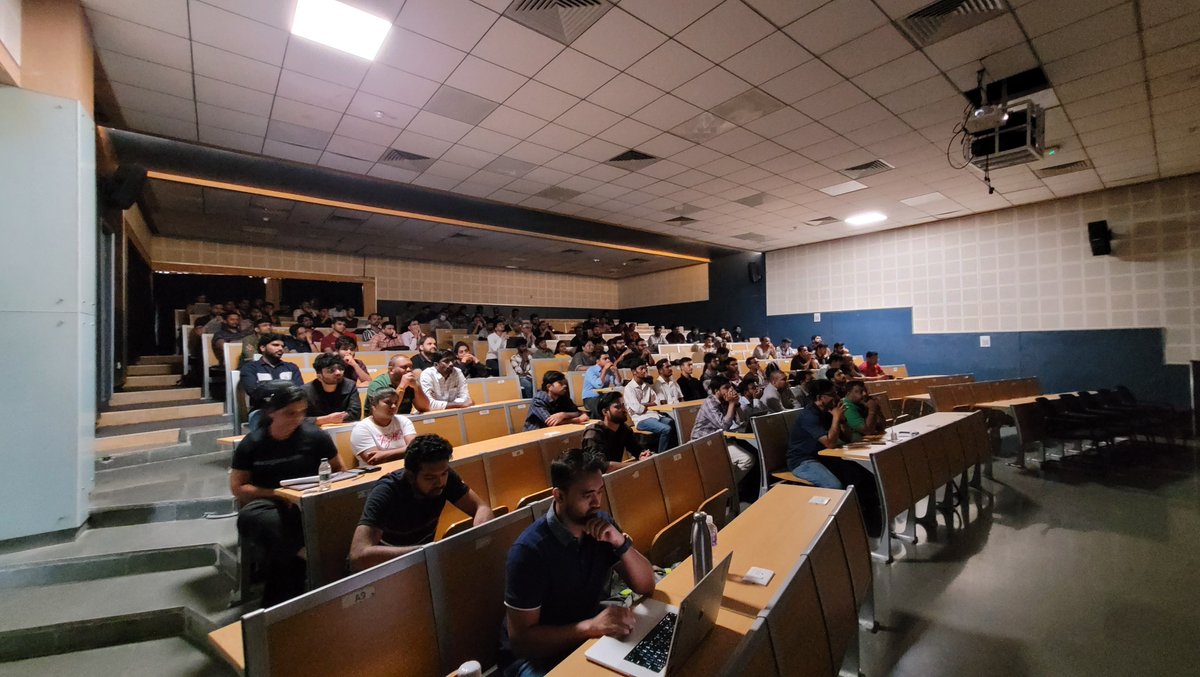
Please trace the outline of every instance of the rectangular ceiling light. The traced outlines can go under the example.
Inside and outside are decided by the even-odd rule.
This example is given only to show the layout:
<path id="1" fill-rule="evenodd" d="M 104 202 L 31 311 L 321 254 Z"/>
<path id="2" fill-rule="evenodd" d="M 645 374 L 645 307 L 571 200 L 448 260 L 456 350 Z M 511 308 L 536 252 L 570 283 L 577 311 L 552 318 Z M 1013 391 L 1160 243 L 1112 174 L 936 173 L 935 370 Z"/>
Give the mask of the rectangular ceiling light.
<path id="1" fill-rule="evenodd" d="M 295 13 L 291 30 L 293 34 L 360 57 L 369 60 L 374 59 L 390 29 L 391 22 L 336 0 L 299 0 Z"/>
<path id="2" fill-rule="evenodd" d="M 848 193 L 867 188 L 868 186 L 857 181 L 853 180 L 819 189 L 821 192 L 831 196 L 837 196 Z"/>

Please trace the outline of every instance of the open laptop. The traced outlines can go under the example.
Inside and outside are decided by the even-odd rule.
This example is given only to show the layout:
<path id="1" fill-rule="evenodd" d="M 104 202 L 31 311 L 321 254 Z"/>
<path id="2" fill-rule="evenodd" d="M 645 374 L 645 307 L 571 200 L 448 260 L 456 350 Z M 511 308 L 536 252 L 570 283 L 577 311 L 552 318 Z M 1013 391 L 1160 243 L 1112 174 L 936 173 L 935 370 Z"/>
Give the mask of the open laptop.
<path id="1" fill-rule="evenodd" d="M 715 625 L 732 556 L 731 552 L 707 574 L 688 594 L 677 607 L 652 599 L 647 599 L 633 609 L 637 622 L 632 633 L 623 640 L 605 636 L 599 639 L 585 654 L 589 660 L 630 677 L 656 677 L 675 672 L 690 656 Z"/>

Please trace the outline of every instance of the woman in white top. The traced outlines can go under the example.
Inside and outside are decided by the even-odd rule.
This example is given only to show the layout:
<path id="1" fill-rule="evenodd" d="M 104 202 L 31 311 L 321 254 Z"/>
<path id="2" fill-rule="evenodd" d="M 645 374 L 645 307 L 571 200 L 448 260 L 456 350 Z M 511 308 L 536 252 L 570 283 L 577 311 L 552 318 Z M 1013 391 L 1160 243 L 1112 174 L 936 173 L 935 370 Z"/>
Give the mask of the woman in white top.
<path id="1" fill-rule="evenodd" d="M 506 326 L 503 321 L 497 321 L 494 326 L 493 332 L 487 336 L 488 350 L 486 354 L 486 363 L 492 374 L 500 374 L 499 358 L 501 350 L 505 348 L 507 344 L 507 337 Z"/>
<path id="2" fill-rule="evenodd" d="M 405 416 L 397 414 L 400 397 L 395 389 L 388 387 L 377 390 L 368 398 L 367 405 L 370 415 L 356 423 L 351 432 L 350 439 L 351 448 L 362 463 L 377 464 L 402 458 L 408 446 L 416 436 L 415 425 Z"/>

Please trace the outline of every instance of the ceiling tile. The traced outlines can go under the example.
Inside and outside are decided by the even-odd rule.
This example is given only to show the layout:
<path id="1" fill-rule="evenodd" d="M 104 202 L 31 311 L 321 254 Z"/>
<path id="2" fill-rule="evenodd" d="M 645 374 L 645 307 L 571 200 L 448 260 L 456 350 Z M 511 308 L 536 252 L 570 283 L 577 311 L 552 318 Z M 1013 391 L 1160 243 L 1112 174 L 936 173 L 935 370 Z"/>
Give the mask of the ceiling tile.
<path id="1" fill-rule="evenodd" d="M 409 183 L 419 175 L 415 172 L 377 163 L 368 171 L 368 175 L 378 178 L 398 182 Z"/>
<path id="2" fill-rule="evenodd" d="M 1185 44 L 1194 41 L 1196 35 L 1200 34 L 1200 10 L 1183 17 L 1163 23 L 1144 31 L 1143 36 L 1146 52 L 1150 54 L 1156 54 Z"/>
<path id="3" fill-rule="evenodd" d="M 337 127 L 342 113 L 304 103 L 291 100 L 281 97 L 276 97 L 271 113 L 271 118 L 277 120 L 327 132 L 331 132 Z"/>
<path id="4" fill-rule="evenodd" d="M 534 75 L 564 49 L 563 45 L 515 22 L 507 18 L 501 17 L 472 51 L 475 56 L 530 77 Z"/>
<path id="5" fill-rule="evenodd" d="M 948 84 L 943 76 L 938 75 L 877 98 L 880 102 L 894 113 L 902 113 L 917 108 L 930 101 L 935 101 L 954 94 L 955 90 Z"/>
<path id="6" fill-rule="evenodd" d="M 424 110 L 470 125 L 476 125 L 498 108 L 497 103 L 486 98 L 443 84 L 424 106 Z"/>
<path id="7" fill-rule="evenodd" d="M 811 122 L 811 119 L 793 108 L 786 107 L 745 124 L 746 128 L 769 138 L 791 131 Z"/>
<path id="8" fill-rule="evenodd" d="M 460 145 L 455 145 L 444 153 L 441 157 L 441 159 L 455 164 L 479 169 L 485 166 L 498 157 L 498 155 L 491 153 Z"/>
<path id="9" fill-rule="evenodd" d="M 796 67 L 812 59 L 810 54 L 784 33 L 777 31 L 725 61 L 722 65 L 735 74 L 755 85 L 759 85 Z"/>
<path id="10" fill-rule="evenodd" d="M 210 127 L 200 126 L 198 130 L 199 142 L 231 149 L 254 153 L 260 153 L 263 145 L 263 138 L 234 131 Z"/>
<path id="11" fill-rule="evenodd" d="M 782 27 L 794 21 L 816 9 L 829 0 L 744 0 L 747 4 L 755 9 L 778 27 Z"/>
<path id="12" fill-rule="evenodd" d="M 725 154 L 732 153 L 754 145 L 764 140 L 754 133 L 742 128 L 736 128 L 704 143 L 704 146 Z"/>
<path id="13" fill-rule="evenodd" d="M 321 166 L 348 172 L 359 174 L 366 174 L 372 167 L 375 163 L 359 159 L 347 157 L 327 151 L 322 155 L 317 164 Z"/>
<path id="14" fill-rule="evenodd" d="M 681 42 L 712 61 L 721 62 L 769 35 L 775 30 L 773 26 L 747 7 L 739 0 L 727 0 L 677 35 L 677 39 Z"/>
<path id="15" fill-rule="evenodd" d="M 435 138 L 409 130 L 405 130 L 395 140 L 391 147 L 426 157 L 436 158 L 449 149 L 453 144 L 447 141 Z"/>
<path id="16" fill-rule="evenodd" d="M 272 119 L 268 124 L 267 139 L 281 142 L 287 144 L 318 150 L 324 149 L 332 135 L 330 131 L 321 130 L 294 123 L 282 121 L 278 119 Z"/>
<path id="17" fill-rule="evenodd" d="M 402 128 L 409 122 L 419 109 L 372 94 L 360 91 L 355 95 L 346 111 L 350 115 L 380 123 L 391 127 Z"/>
<path id="18" fill-rule="evenodd" d="M 498 154 L 502 154 L 519 143 L 519 139 L 497 132 L 477 127 L 462 138 L 461 144 L 476 149 Z"/>
<path id="19" fill-rule="evenodd" d="M 352 116 L 347 114 L 341 120 L 335 132 L 338 135 L 383 146 L 390 146 L 401 130 L 397 128 Z"/>
<path id="20" fill-rule="evenodd" d="M 464 51 L 470 51 L 479 41 L 498 18 L 497 14 L 468 0 L 407 0 L 396 22 L 399 26 Z"/>
<path id="21" fill-rule="evenodd" d="M 719 4 L 722 0 L 624 0 L 620 6 L 651 26 L 668 35 L 673 35 L 689 25 Z"/>
<path id="22" fill-rule="evenodd" d="M 667 94 L 634 114 L 633 118 L 662 130 L 672 129 L 679 124 L 694 117 L 702 112 L 700 109 L 674 96 Z"/>
<path id="23" fill-rule="evenodd" d="M 319 159 L 322 151 L 272 140 L 267 138 L 262 149 L 264 154 L 288 160 L 310 164 L 315 164 Z"/>
<path id="24" fill-rule="evenodd" d="M 347 53 L 298 37 L 294 36 L 289 40 L 283 64 L 285 69 L 311 76 L 326 81 L 353 88 L 357 88 L 370 65 L 369 61 Z"/>
<path id="25" fill-rule="evenodd" d="M 427 170 L 428 174 L 445 178 L 454 179 L 458 182 L 466 179 L 475 173 L 475 169 L 462 165 L 449 162 L 443 159 L 436 162 Z"/>
<path id="26" fill-rule="evenodd" d="M 420 111 L 408 125 L 406 129 L 421 134 L 452 143 L 458 141 L 468 132 L 472 129 L 471 125 L 426 111 Z"/>
<path id="27" fill-rule="evenodd" d="M 705 110 L 713 107 L 751 88 L 749 84 L 720 67 L 714 67 L 673 91 L 674 95 Z"/>
<path id="28" fill-rule="evenodd" d="M 783 29 L 810 52 L 820 55 L 850 40 L 866 33 L 886 23 L 888 18 L 869 0 L 833 0 Z"/>
<path id="29" fill-rule="evenodd" d="M 191 73 L 107 50 L 98 50 L 98 56 L 109 81 L 121 82 L 177 96 L 190 98 L 193 94 Z"/>
<path id="30" fill-rule="evenodd" d="M 196 141 L 198 136 L 195 121 L 185 121 L 126 108 L 122 113 L 127 124 L 133 129 L 144 132 L 183 140 Z"/>
<path id="31" fill-rule="evenodd" d="M 1138 35 L 1129 35 L 1123 38 L 1116 39 L 1101 46 L 1083 51 L 1045 65 L 1044 69 L 1051 82 L 1056 84 L 1064 83 L 1101 72 L 1110 68 L 1141 60 L 1141 43 Z"/>
<path id="32" fill-rule="evenodd" d="M 361 92 L 378 95 L 387 99 L 417 107 L 423 107 L 438 88 L 439 83 L 377 63 L 372 65 L 359 88 Z"/>
<path id="33" fill-rule="evenodd" d="M 850 82 L 844 80 L 842 83 L 820 92 L 796 103 L 795 106 L 798 110 L 815 119 L 820 119 L 851 107 L 865 101 L 869 98 Z"/>
<path id="34" fill-rule="evenodd" d="M 97 46 L 173 68 L 186 71 L 191 69 L 191 58 L 188 40 L 182 37 L 108 15 L 89 11 L 88 16 Z"/>
<path id="35" fill-rule="evenodd" d="M 785 103 L 791 104 L 841 82 L 841 76 L 820 60 L 813 59 L 761 85 L 761 89 Z"/>
<path id="36" fill-rule="evenodd" d="M 1053 31 L 1104 10 L 1127 0 L 1057 0 L 1050 2 L 1043 1 L 1031 2 L 1015 8 L 1016 13 L 1031 38 Z"/>
<path id="37" fill-rule="evenodd" d="M 616 6 L 606 13 L 571 44 L 573 48 L 618 69 L 625 69 L 656 48 L 666 40 L 666 36 Z"/>
<path id="38" fill-rule="evenodd" d="M 924 50 L 931 60 L 944 71 L 961 65 L 980 61 L 986 57 L 1017 44 L 1024 42 L 1024 33 L 1011 13 L 1006 13 L 996 18 L 928 46 Z"/>
<path id="39" fill-rule="evenodd" d="M 535 76 L 536 80 L 579 97 L 586 97 L 617 74 L 616 70 L 592 58 L 573 49 L 565 49 Z"/>
<path id="40" fill-rule="evenodd" d="M 546 162 L 561 154 L 560 151 L 533 143 L 525 141 L 518 144 L 504 154 L 509 157 L 518 159 L 536 166 Z"/>
<path id="41" fill-rule="evenodd" d="M 898 30 L 890 25 L 884 25 L 823 55 L 822 59 L 845 77 L 853 77 L 876 67 L 893 61 L 903 56 L 914 52 L 912 46 Z"/>
<path id="42" fill-rule="evenodd" d="M 588 136 L 554 123 L 549 123 L 536 132 L 527 137 L 529 141 L 565 152 L 577 146 L 587 140 Z"/>
<path id="43" fill-rule="evenodd" d="M 246 2 L 242 0 L 201 0 L 206 3 L 274 27 L 289 31 L 293 20 L 295 0 L 258 0 L 254 2 Z"/>
<path id="44" fill-rule="evenodd" d="M 629 115 L 662 96 L 663 92 L 637 79 L 624 74 L 619 74 L 595 92 L 589 96 L 587 100 L 624 115 Z"/>
<path id="45" fill-rule="evenodd" d="M 281 74 L 277 94 L 286 98 L 337 111 L 344 111 L 352 99 L 355 89 L 338 85 L 306 75 L 284 69 Z"/>
<path id="46" fill-rule="evenodd" d="M 375 61 L 433 80 L 441 82 L 447 78 L 466 56 L 464 52 L 432 39 L 397 26 L 393 26 L 380 50 Z"/>
<path id="47" fill-rule="evenodd" d="M 216 80 L 202 76 L 195 76 L 194 81 L 195 93 L 198 101 L 264 117 L 268 116 L 274 99 L 270 94 Z"/>
<path id="48" fill-rule="evenodd" d="M 373 163 L 379 159 L 387 149 L 388 145 L 380 144 L 375 144 L 351 138 L 334 135 L 327 146 L 326 151 L 353 158 L 369 161 Z"/>
<path id="49" fill-rule="evenodd" d="M 623 152 L 627 149 L 619 145 L 597 138 L 593 138 L 572 149 L 572 154 L 598 162 L 603 162 L 607 161 Z"/>
<path id="50" fill-rule="evenodd" d="M 185 121 L 195 121 L 195 110 L 194 101 L 190 98 L 178 97 L 122 83 L 112 83 L 112 89 L 119 105 L 123 108 L 128 108 Z"/>
<path id="51" fill-rule="evenodd" d="M 613 125 L 621 119 L 620 115 L 599 107 L 587 101 L 582 101 L 562 115 L 555 121 L 560 125 L 584 134 L 594 135 Z"/>
<path id="52" fill-rule="evenodd" d="M 659 157 L 669 157 L 685 150 L 695 145 L 688 141 L 668 133 L 662 133 L 654 138 L 642 143 L 640 147 L 646 153 Z"/>
<path id="53" fill-rule="evenodd" d="M 630 67 L 627 72 L 632 75 L 661 89 L 670 90 L 686 82 L 711 67 L 712 63 L 681 44 L 672 40 L 668 40 Z"/>
<path id="54" fill-rule="evenodd" d="M 494 112 L 481 122 L 479 126 L 523 139 L 527 138 L 547 124 L 544 120 L 506 106 L 500 106 Z"/>
<path id="55" fill-rule="evenodd" d="M 527 81 L 526 77 L 469 55 L 459 66 L 446 82 L 446 84 L 497 102 L 503 102 Z"/>
<path id="56" fill-rule="evenodd" d="M 853 81 L 869 95 L 877 97 L 939 74 L 937 69 L 922 52 L 914 51 L 854 77 Z"/>
<path id="57" fill-rule="evenodd" d="M 873 100 L 869 100 L 823 119 L 822 122 L 831 129 L 842 134 L 891 119 L 895 119 L 891 112 Z"/>
<path id="58" fill-rule="evenodd" d="M 265 136 L 268 121 L 265 116 L 256 116 L 241 112 L 201 103 L 197 107 L 197 121 L 200 126 L 214 127 L 260 137 Z"/>
<path id="59" fill-rule="evenodd" d="M 192 53 L 195 74 L 242 86 L 273 95 L 276 89 L 281 69 L 278 67 L 212 47 L 198 43 L 192 43 Z"/>
<path id="60" fill-rule="evenodd" d="M 774 138 L 775 141 L 793 150 L 799 151 L 807 147 L 836 136 L 836 134 L 822 125 L 814 122 L 798 129 Z"/>
<path id="61" fill-rule="evenodd" d="M 578 98 L 549 86 L 535 80 L 529 80 L 504 103 L 510 107 L 531 114 L 543 119 L 554 119 L 578 102 Z"/>
<path id="62" fill-rule="evenodd" d="M 657 129 L 632 119 L 627 118 L 615 124 L 597 135 L 603 139 L 626 147 L 630 149 L 637 147 L 638 145 L 661 134 Z"/>
<path id="63" fill-rule="evenodd" d="M 188 30 L 186 0 L 163 0 L 150 5 L 134 0 L 87 0 L 81 4 L 87 9 L 101 12 L 107 15 L 136 23 L 146 27 L 184 37 L 189 35 Z M 89 11 L 89 15 L 96 12 Z"/>
<path id="64" fill-rule="evenodd" d="M 189 5 L 189 17 L 192 39 L 198 42 L 246 56 L 273 65 L 281 65 L 289 35 L 287 31 L 228 12 L 196 0 L 190 0 Z"/>

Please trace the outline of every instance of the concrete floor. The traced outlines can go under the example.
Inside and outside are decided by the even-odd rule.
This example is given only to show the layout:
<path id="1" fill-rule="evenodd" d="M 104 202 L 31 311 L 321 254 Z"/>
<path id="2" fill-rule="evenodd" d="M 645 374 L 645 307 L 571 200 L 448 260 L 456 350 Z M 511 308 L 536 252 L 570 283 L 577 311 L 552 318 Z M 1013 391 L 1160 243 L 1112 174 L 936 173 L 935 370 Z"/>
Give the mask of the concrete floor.
<path id="1" fill-rule="evenodd" d="M 213 660 L 182 638 L 165 639 L 115 646 L 63 655 L 38 658 L 0 664 L 0 677 L 57 677 L 93 675 L 105 675 L 125 677 L 231 677 L 236 673 Z"/>

